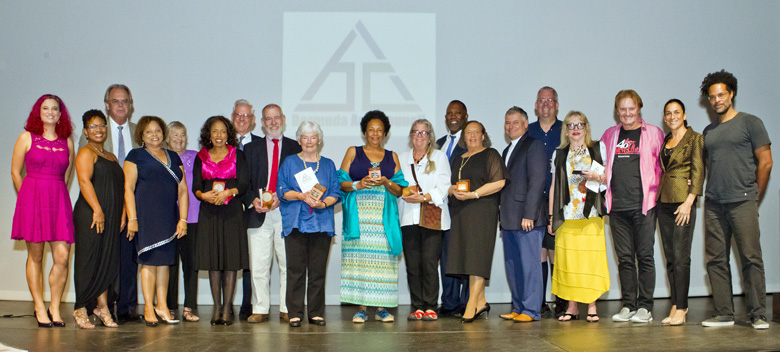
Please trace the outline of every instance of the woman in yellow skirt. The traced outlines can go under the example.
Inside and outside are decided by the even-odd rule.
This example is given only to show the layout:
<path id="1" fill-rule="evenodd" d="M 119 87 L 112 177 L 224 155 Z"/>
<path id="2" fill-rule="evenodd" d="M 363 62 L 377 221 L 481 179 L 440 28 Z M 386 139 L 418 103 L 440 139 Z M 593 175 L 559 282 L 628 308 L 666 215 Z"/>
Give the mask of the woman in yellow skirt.
<path id="1" fill-rule="evenodd" d="M 551 224 L 549 230 L 556 238 L 554 268 L 552 283 L 552 293 L 569 302 L 566 313 L 558 319 L 564 321 L 577 320 L 579 313 L 577 303 L 588 303 L 587 322 L 595 322 L 599 320 L 595 302 L 610 286 L 608 269 L 603 215 L 605 214 L 604 195 L 606 179 L 602 171 L 591 170 L 592 165 L 598 164 L 603 165 L 602 157 L 606 152 L 602 143 L 592 141 L 590 127 L 587 117 L 583 113 L 571 110 L 565 117 L 561 137 L 561 144 L 552 156 L 553 163 L 552 167 L 553 179 L 550 191 L 550 210 Z"/>

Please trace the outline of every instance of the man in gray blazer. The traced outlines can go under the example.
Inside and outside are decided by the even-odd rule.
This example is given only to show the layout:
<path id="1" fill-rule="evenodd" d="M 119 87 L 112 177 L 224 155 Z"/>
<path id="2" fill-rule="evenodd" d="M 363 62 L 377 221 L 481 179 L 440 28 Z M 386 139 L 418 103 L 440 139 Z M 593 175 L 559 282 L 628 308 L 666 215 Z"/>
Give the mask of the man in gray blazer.
<path id="1" fill-rule="evenodd" d="M 125 158 L 131 149 L 138 147 L 134 139 L 136 124 L 130 122 L 133 111 L 133 99 L 129 88 L 122 84 L 112 84 L 107 89 L 104 96 L 104 101 L 107 114 L 110 118 L 106 121 L 108 133 L 104 146 L 105 150 L 113 153 L 117 156 L 120 166 L 124 163 Z M 136 261 L 137 253 L 135 246 L 126 237 L 126 231 L 122 231 L 122 239 L 120 243 L 120 274 L 118 292 L 118 297 L 110 297 L 110 302 L 116 302 L 116 308 L 117 322 L 121 324 L 130 321 L 140 321 L 141 317 L 135 313 L 138 302 L 137 295 L 137 265 Z M 87 144 L 86 134 L 82 134 L 79 141 L 79 150 Z"/>

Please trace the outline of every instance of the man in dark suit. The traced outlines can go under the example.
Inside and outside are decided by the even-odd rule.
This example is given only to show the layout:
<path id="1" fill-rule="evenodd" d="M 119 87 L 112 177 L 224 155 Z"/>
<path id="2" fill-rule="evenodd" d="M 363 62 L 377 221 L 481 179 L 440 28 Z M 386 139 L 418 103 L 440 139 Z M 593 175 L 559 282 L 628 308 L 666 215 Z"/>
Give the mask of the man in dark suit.
<path id="1" fill-rule="evenodd" d="M 443 232 L 441 257 L 440 258 L 440 264 L 442 287 L 441 306 L 439 314 L 442 316 L 453 315 L 457 316 L 462 315 L 469 297 L 468 288 L 468 278 L 463 278 L 451 277 L 446 275 L 446 264 L 448 256 L 449 230 Z M 465 153 L 465 149 L 458 145 L 462 130 L 465 126 L 468 119 L 467 109 L 464 103 L 458 100 L 453 100 L 448 105 L 445 117 L 445 124 L 449 133 L 438 140 L 437 144 L 440 150 L 444 151 L 447 155 L 451 163 L 455 158 Z"/>
<path id="2" fill-rule="evenodd" d="M 301 148 L 297 141 L 283 136 L 285 118 L 280 107 L 274 103 L 263 107 L 261 120 L 265 136 L 246 145 L 244 149 L 251 175 L 251 187 L 243 198 L 247 219 L 252 289 L 252 314 L 247 321 L 251 323 L 260 323 L 269 320 L 270 298 L 270 277 L 273 258 L 276 257 L 279 269 L 280 283 L 280 320 L 288 321 L 286 302 L 286 264 L 285 247 L 282 235 L 282 221 L 279 209 L 279 199 L 276 194 L 277 172 L 285 158 L 301 152 Z M 270 208 L 265 207 L 259 197 L 260 188 L 274 193 L 274 202 Z"/>
<path id="3" fill-rule="evenodd" d="M 239 99 L 234 103 L 234 107 L 231 116 L 231 120 L 237 133 L 237 137 L 239 144 L 239 149 L 243 151 L 245 146 L 254 140 L 260 139 L 260 137 L 252 133 L 256 119 L 254 110 L 250 102 L 244 99 Z M 249 270 L 244 270 L 242 277 L 243 295 L 242 304 L 239 313 L 239 320 L 247 320 L 252 313 L 252 308 L 251 301 L 252 293 L 251 276 Z"/>
<path id="4" fill-rule="evenodd" d="M 121 167 L 125 158 L 131 149 L 139 147 L 134 140 L 136 124 L 129 121 L 133 112 L 133 99 L 129 88 L 122 84 L 112 84 L 106 90 L 104 97 L 106 112 L 109 117 L 106 122 L 108 132 L 104 145 L 104 150 L 114 153 L 117 157 Z M 120 268 L 118 296 L 112 294 L 109 298 L 110 303 L 116 302 L 117 323 L 122 323 L 141 320 L 141 316 L 136 313 L 136 308 L 138 303 L 137 294 L 138 289 L 137 282 L 138 269 L 136 261 L 137 255 L 137 250 L 134 244 L 126 238 L 126 230 L 122 230 L 121 234 L 120 249 Z M 79 150 L 87 144 L 86 134 L 82 134 L 79 141 Z M 109 304 L 110 309 L 114 311 L 113 304 Z M 88 311 L 92 311 L 92 307 L 88 307 Z"/>
<path id="5" fill-rule="evenodd" d="M 542 142 L 532 138 L 526 133 L 529 125 L 527 114 L 523 109 L 515 106 L 508 110 L 505 116 L 505 131 L 511 142 L 503 152 L 502 156 L 507 168 L 507 184 L 501 191 L 500 206 L 500 222 L 504 251 L 505 269 L 511 293 L 513 309 L 511 313 L 500 315 L 502 319 L 524 322 L 537 321 L 541 319 L 541 306 L 543 298 L 541 267 L 541 244 L 547 223 L 547 211 L 543 207 L 544 188 L 549 167 L 548 159 Z"/>

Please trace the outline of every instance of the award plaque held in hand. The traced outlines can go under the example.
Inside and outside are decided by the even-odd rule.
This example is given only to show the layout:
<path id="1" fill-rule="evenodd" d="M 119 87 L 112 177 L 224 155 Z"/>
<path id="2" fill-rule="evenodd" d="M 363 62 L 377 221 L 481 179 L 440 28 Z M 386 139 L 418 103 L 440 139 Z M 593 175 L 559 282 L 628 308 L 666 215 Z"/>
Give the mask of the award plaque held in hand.
<path id="1" fill-rule="evenodd" d="M 317 200 L 321 200 L 327 188 L 318 183 L 310 190 L 311 195 Z"/>
<path id="2" fill-rule="evenodd" d="M 221 192 L 225 190 L 226 186 L 226 182 L 224 181 L 214 181 L 212 186 L 212 190 L 217 192 Z"/>
<path id="3" fill-rule="evenodd" d="M 415 185 L 410 185 L 412 186 L 405 187 L 402 192 L 402 196 L 405 197 L 420 193 L 419 192 L 418 187 Z"/>
<path id="4" fill-rule="evenodd" d="M 274 201 L 273 199 L 273 195 L 271 192 L 265 191 L 261 188 L 260 190 L 259 188 L 259 197 L 262 202 L 264 207 L 270 209 L 273 205 Z"/>
<path id="5" fill-rule="evenodd" d="M 470 192 L 470 180 L 466 179 L 467 180 L 459 180 L 456 184 L 456 191 L 466 192 Z"/>
<path id="6" fill-rule="evenodd" d="M 381 171 L 380 167 L 370 167 L 368 173 L 369 177 L 373 179 L 377 179 L 381 178 Z"/>

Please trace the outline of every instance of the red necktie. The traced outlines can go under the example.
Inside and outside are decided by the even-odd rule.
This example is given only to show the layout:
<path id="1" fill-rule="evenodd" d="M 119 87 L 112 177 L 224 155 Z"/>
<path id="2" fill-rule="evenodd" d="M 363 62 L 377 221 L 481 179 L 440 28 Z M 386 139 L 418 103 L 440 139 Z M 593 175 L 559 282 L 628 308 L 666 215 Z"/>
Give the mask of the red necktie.
<path id="1" fill-rule="evenodd" d="M 279 160 L 279 139 L 272 139 L 273 144 L 274 144 L 272 156 L 272 162 L 271 175 L 270 177 L 268 191 L 274 193 L 276 192 L 277 178 L 278 171 L 279 165 L 278 166 Z"/>

